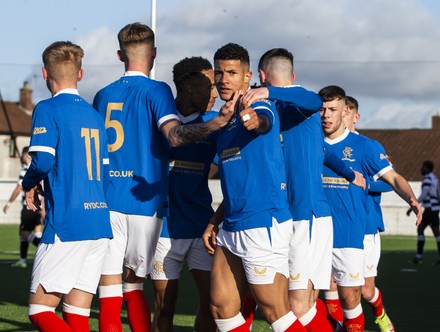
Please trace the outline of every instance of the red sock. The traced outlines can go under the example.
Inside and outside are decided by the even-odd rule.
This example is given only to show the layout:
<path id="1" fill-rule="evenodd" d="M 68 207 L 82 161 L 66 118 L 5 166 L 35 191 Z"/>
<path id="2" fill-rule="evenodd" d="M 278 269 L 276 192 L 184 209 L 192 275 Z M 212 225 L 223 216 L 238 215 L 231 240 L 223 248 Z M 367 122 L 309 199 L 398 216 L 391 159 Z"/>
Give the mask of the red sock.
<path id="1" fill-rule="evenodd" d="M 242 314 L 246 322 L 246 326 L 248 327 L 248 331 L 249 331 L 253 321 L 256 307 L 257 305 L 255 300 L 251 294 L 248 294 L 248 295 L 243 302 L 242 307 Z"/>
<path id="2" fill-rule="evenodd" d="M 304 326 L 307 332 L 333 332 L 333 328 L 330 323 L 327 319 L 326 316 L 322 315 L 320 312 L 316 312 L 315 316 L 313 318 L 308 324 Z"/>
<path id="3" fill-rule="evenodd" d="M 52 332 L 72 332 L 72 330 L 68 324 L 54 313 L 55 312 L 49 311 L 46 311 L 31 315 L 30 314 L 29 319 L 32 323 L 39 331 Z"/>
<path id="4" fill-rule="evenodd" d="M 90 329 L 88 316 L 84 316 L 76 314 L 64 312 L 63 310 L 63 318 L 65 322 L 69 325 L 72 331 L 79 332 L 90 332 Z"/>
<path id="5" fill-rule="evenodd" d="M 99 325 L 99 332 L 122 332 L 122 325 L 120 316 L 121 312 L 122 304 L 122 297 L 118 296 L 119 297 L 112 297 L 100 298 Z"/>
<path id="6" fill-rule="evenodd" d="M 343 326 L 343 332 L 363 332 L 364 330 L 364 316 L 363 311 L 360 315 L 354 318 L 349 319 L 349 318 L 344 317 Z"/>
<path id="7" fill-rule="evenodd" d="M 316 306 L 317 312 L 326 317 L 328 313 L 327 308 L 324 302 L 319 298 L 317 298 L 316 302 Z"/>
<path id="8" fill-rule="evenodd" d="M 241 325 L 227 332 L 249 332 L 250 330 L 248 325 L 247 327 L 247 322 L 246 322 Z"/>
<path id="9" fill-rule="evenodd" d="M 149 305 L 146 299 L 142 290 L 134 290 L 132 291 L 126 292 L 123 294 L 123 298 L 127 306 L 127 313 L 130 327 L 132 332 L 151 332 L 151 314 Z"/>
<path id="10" fill-rule="evenodd" d="M 289 326 L 285 331 L 286 332 L 307 332 L 307 331 L 303 325 L 302 325 L 298 319 L 296 319 L 293 324 Z"/>
<path id="11" fill-rule="evenodd" d="M 376 290 L 378 294 L 378 295 L 377 299 L 373 302 L 368 302 L 368 303 L 372 309 L 375 316 L 375 317 L 379 317 L 382 315 L 383 311 L 382 295 L 379 289 L 377 287 Z"/>
<path id="12" fill-rule="evenodd" d="M 341 305 L 339 301 L 339 299 L 327 299 L 325 300 L 328 313 L 327 318 L 333 328 L 335 328 L 337 324 L 337 322 L 342 322 L 344 318 L 344 317 Z"/>

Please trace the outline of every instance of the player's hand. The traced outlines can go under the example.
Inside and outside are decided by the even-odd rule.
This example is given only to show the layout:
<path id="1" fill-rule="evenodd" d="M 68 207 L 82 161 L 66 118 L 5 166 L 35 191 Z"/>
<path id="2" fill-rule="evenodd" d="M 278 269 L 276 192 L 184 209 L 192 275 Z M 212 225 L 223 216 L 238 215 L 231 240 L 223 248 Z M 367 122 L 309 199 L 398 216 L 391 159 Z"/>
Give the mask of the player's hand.
<path id="1" fill-rule="evenodd" d="M 243 96 L 243 100 L 249 105 L 250 105 L 257 100 L 262 99 L 267 99 L 269 96 L 269 92 L 268 88 L 264 87 L 260 87 L 262 88 L 249 89 Z"/>
<path id="2" fill-rule="evenodd" d="M 220 121 L 220 127 L 222 127 L 226 125 L 230 120 L 235 113 L 237 108 L 238 108 L 238 102 L 243 93 L 240 89 L 233 94 L 231 100 L 227 101 L 221 108 L 217 117 L 216 116 L 217 121 Z"/>
<path id="3" fill-rule="evenodd" d="M 41 209 L 41 202 L 39 197 L 41 190 L 37 187 L 39 186 L 36 186 L 25 192 L 25 198 L 27 207 L 31 210 L 35 212 Z"/>
<path id="4" fill-rule="evenodd" d="M 413 199 L 413 200 L 410 201 L 410 210 L 414 212 L 416 215 L 417 219 L 415 225 L 417 226 L 421 223 L 422 219 L 422 208 L 419 202 L 418 201 Z M 408 213 L 407 214 L 408 216 Z"/>
<path id="5" fill-rule="evenodd" d="M 361 187 L 364 191 L 366 188 L 366 181 L 364 177 L 360 172 L 353 170 L 353 171 L 355 174 L 355 178 L 352 182 L 352 184 L 357 185 L 355 186 Z"/>
<path id="6" fill-rule="evenodd" d="M 3 210 L 4 214 L 7 214 L 8 211 L 10 206 L 10 203 L 8 203 L 4 206 Z"/>
<path id="7" fill-rule="evenodd" d="M 241 110 L 239 116 L 243 125 L 248 131 L 255 130 L 262 132 L 266 131 L 269 126 L 269 121 L 265 115 L 258 115 L 252 107 L 250 107 L 248 103 L 243 99 L 241 101 Z"/>
<path id="8" fill-rule="evenodd" d="M 412 209 L 410 208 L 406 211 L 406 215 L 409 216 L 410 216 L 410 215 L 412 211 Z"/>
<path id="9" fill-rule="evenodd" d="M 214 254 L 217 243 L 216 242 L 216 236 L 218 231 L 218 227 L 214 224 L 213 223 L 209 223 L 206 228 L 203 234 L 202 235 L 202 240 L 205 248 L 208 253 L 208 254 L 212 255 Z"/>

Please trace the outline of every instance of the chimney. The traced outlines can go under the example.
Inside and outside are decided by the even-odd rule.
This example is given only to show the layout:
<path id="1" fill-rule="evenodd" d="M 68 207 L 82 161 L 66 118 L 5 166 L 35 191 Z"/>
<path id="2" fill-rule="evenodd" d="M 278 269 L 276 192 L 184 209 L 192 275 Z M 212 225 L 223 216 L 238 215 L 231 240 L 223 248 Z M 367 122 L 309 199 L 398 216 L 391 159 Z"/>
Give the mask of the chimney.
<path id="1" fill-rule="evenodd" d="M 34 105 L 32 101 L 32 97 L 33 91 L 29 86 L 29 83 L 25 80 L 23 86 L 20 90 L 20 93 L 19 106 L 25 110 L 28 111 L 32 111 L 34 107 Z"/>

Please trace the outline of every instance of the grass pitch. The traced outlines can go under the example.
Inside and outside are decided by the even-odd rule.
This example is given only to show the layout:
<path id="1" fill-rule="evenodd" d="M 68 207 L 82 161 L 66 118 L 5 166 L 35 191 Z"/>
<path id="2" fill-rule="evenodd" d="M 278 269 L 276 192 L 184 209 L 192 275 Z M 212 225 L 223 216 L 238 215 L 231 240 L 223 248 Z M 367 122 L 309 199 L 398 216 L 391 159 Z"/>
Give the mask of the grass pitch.
<path id="1" fill-rule="evenodd" d="M 382 236 L 382 256 L 376 285 L 381 289 L 386 309 L 398 332 L 429 331 L 439 331 L 440 320 L 437 315 L 440 296 L 440 265 L 434 265 L 439 258 L 435 249 L 435 243 L 432 237 L 427 238 L 424 264 L 413 265 L 412 261 L 416 245 L 416 237 L 400 237 Z M 0 331 L 36 331 L 27 319 L 27 302 L 29 283 L 31 272 L 31 263 L 26 269 L 12 268 L 11 264 L 19 258 L 18 247 L 18 225 L 0 225 Z M 182 276 L 179 295 L 174 323 L 176 332 L 191 332 L 197 305 L 196 289 L 189 273 L 185 271 Z M 366 331 L 379 331 L 375 325 L 369 307 L 364 305 Z M 93 304 L 90 322 L 92 331 L 98 331 L 98 303 L 96 299 Z M 272 331 L 262 319 L 258 312 L 252 330 L 256 332 Z M 145 292 L 152 306 L 152 288 L 150 282 L 146 281 Z M 124 331 L 130 331 L 128 325 L 126 311 L 122 311 L 122 319 L 124 326 Z M 28 258 L 32 258 L 35 252 L 35 248 L 30 246 Z"/>

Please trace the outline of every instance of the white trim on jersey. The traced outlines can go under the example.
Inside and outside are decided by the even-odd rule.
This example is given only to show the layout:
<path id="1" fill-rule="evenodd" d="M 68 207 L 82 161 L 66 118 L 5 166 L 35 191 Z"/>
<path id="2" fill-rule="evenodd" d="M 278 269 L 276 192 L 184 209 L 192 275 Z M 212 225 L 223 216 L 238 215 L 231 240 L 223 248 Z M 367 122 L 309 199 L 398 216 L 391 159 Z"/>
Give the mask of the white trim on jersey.
<path id="1" fill-rule="evenodd" d="M 376 181 L 385 174 L 390 171 L 394 169 L 393 168 L 390 164 L 390 166 L 388 166 L 384 168 L 377 173 L 373 176 L 373 179 Z"/>
<path id="2" fill-rule="evenodd" d="M 172 120 L 176 120 L 180 122 L 179 117 L 177 115 L 173 114 L 170 114 L 165 116 L 160 119 L 159 120 L 157 124 L 159 129 L 165 122 Z"/>
<path id="3" fill-rule="evenodd" d="M 46 152 L 52 154 L 54 157 L 56 154 L 56 150 L 54 148 L 46 146 L 31 146 L 29 149 L 29 153 L 34 152 Z"/>

